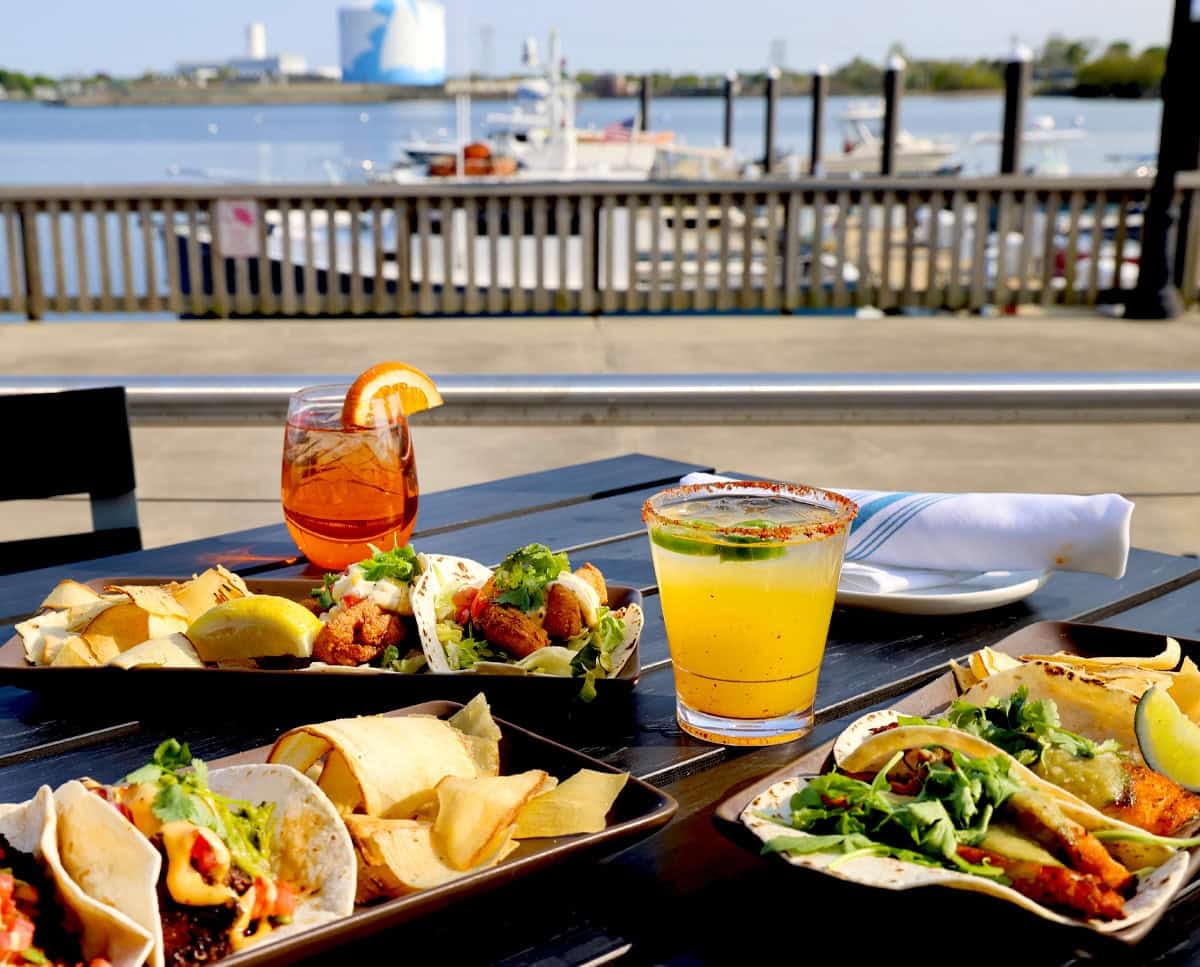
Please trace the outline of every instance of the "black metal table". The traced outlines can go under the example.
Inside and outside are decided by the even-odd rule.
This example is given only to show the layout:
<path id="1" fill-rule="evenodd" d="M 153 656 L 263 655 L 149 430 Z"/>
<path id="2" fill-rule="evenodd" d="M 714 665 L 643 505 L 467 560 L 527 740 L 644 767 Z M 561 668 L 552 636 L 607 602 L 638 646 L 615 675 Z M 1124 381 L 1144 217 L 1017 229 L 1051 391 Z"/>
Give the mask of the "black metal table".
<path id="1" fill-rule="evenodd" d="M 672 674 L 639 507 L 645 497 L 701 466 L 635 454 L 423 496 L 415 542 L 419 549 L 464 554 L 492 564 L 517 546 L 536 540 L 596 564 L 613 580 L 642 587 L 648 620 L 641 644 L 643 676 L 631 699 L 533 708 L 508 699 L 492 700 L 496 714 L 617 765 L 662 787 L 680 801 L 679 815 L 664 831 L 614 856 L 548 871 L 323 957 L 330 963 L 391 961 L 412 953 L 450 963 L 555 964 L 596 963 L 619 957 L 634 963 L 746 962 L 767 955 L 895 962 L 994 961 L 1063 964 L 1086 960 L 1165 964 L 1200 961 L 1200 901 L 1187 889 L 1158 927 L 1132 951 L 1075 930 L 1050 927 L 989 898 L 930 891 L 893 895 L 841 884 L 762 858 L 715 826 L 712 808 L 726 796 L 835 734 L 842 719 L 941 669 L 944 663 L 1039 619 L 1069 619 L 1200 638 L 1200 561 L 1135 549 L 1123 580 L 1060 572 L 1025 602 L 959 617 L 910 617 L 838 608 L 834 617 L 818 695 L 818 727 L 810 737 L 790 745 L 757 751 L 725 749 L 694 741 L 675 724 Z M 317 709 L 271 702 L 222 702 L 220 695 L 188 695 L 188 711 L 167 717 L 100 693 L 63 700 L 4 687 L 0 692 L 0 802 L 26 798 L 39 787 L 89 773 L 112 780 L 143 763 L 163 736 L 175 735 L 206 759 L 269 742 L 287 727 L 336 715 L 379 711 L 405 702 L 370 705 L 333 700 Z M 307 572 L 283 526 L 274 526 L 0 579 L 0 624 L 11 624 L 33 610 L 58 579 L 123 575 L 189 575 L 216 562 L 248 575 L 292 576 Z"/>

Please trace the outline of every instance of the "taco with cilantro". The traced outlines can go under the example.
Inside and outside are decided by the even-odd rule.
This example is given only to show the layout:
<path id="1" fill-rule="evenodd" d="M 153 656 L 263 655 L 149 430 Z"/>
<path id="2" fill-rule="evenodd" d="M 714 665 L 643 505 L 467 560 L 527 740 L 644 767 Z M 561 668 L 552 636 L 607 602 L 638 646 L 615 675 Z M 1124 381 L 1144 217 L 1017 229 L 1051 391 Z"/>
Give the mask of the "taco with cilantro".
<path id="1" fill-rule="evenodd" d="M 16 804 L 0 804 L 0 964 L 41 965 L 87 965 L 91 967 L 141 967 L 153 948 L 150 933 L 122 914 L 87 895 L 64 871 L 59 855 L 57 818 L 51 788 L 42 786 L 32 800 Z"/>
<path id="2" fill-rule="evenodd" d="M 252 945 L 263 944 L 353 912 L 357 863 L 349 836 L 334 806 L 311 780 L 287 766 L 242 765 L 208 771 L 203 761 L 192 757 L 187 747 L 169 739 L 158 747 L 152 761 L 113 786 L 87 780 L 69 782 L 57 790 L 58 836 L 65 873 L 90 897 L 117 910 L 144 929 L 154 941 L 148 962 L 154 967 L 174 967 L 215 961 Z"/>
<path id="3" fill-rule="evenodd" d="M 585 692 L 595 679 L 617 676 L 634 651 L 644 621 L 641 609 L 635 603 L 611 610 L 605 576 L 589 562 L 573 571 L 566 554 L 556 554 L 543 544 L 530 544 L 509 554 L 495 570 L 463 557 L 424 555 L 425 570 L 413 591 L 413 609 L 426 658 L 432 672 L 476 671 L 544 674 L 584 679 Z"/>
<path id="4" fill-rule="evenodd" d="M 1200 839 L 1167 839 L 1110 818 L 1048 783 L 978 737 L 950 729 L 904 726 L 870 736 L 850 750 L 833 771 L 817 776 L 796 777 L 770 787 L 743 810 L 741 821 L 764 843 L 763 852 L 781 854 L 789 863 L 861 884 L 896 890 L 935 885 L 985 894 L 1016 904 L 1048 920 L 1113 934 L 1158 914 L 1188 876 L 1189 849 L 1200 844 Z"/>

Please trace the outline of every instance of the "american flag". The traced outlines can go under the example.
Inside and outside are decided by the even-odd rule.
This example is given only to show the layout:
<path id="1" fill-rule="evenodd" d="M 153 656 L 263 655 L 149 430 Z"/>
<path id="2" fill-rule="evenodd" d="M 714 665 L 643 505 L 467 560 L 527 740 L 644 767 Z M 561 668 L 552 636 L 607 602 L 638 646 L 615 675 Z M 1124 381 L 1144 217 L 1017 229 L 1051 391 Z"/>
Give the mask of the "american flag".
<path id="1" fill-rule="evenodd" d="M 627 141 L 631 140 L 633 130 L 635 126 L 635 118 L 631 116 L 623 120 L 610 123 L 603 130 L 604 137 L 606 141 Z"/>

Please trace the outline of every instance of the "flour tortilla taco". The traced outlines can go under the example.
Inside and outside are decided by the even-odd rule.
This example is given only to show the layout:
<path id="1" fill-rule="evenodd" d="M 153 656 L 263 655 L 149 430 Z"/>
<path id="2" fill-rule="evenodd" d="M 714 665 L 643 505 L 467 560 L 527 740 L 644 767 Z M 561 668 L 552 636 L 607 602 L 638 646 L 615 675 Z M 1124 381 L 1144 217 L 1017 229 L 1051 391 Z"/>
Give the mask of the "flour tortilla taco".
<path id="1" fill-rule="evenodd" d="M 150 934 L 119 912 L 88 896 L 66 873 L 58 855 L 56 806 L 50 788 L 43 786 L 31 800 L 17 804 L 0 804 L 0 963 L 27 963 L 111 965 L 115 967 L 141 967 L 153 947 Z"/>
<path id="2" fill-rule="evenodd" d="M 425 569 L 413 592 L 413 611 L 429 667 L 435 672 L 485 671 L 489 673 L 538 674 L 584 678 L 587 686 L 597 678 L 616 677 L 632 655 L 645 620 L 639 606 L 633 604 L 610 610 L 607 583 L 601 571 L 588 563 L 572 571 L 566 554 L 554 554 L 544 545 L 530 544 L 510 554 L 494 571 L 470 559 L 438 555 L 425 555 Z"/>
<path id="3" fill-rule="evenodd" d="M 1106 816 L 1036 776 L 1011 757 L 974 736 L 953 730 L 907 725 L 870 736 L 847 753 L 838 770 L 822 776 L 797 778 L 775 785 L 754 800 L 743 813 L 742 822 L 764 842 L 764 852 L 778 852 L 794 865 L 815 869 L 849 881 L 894 890 L 936 885 L 987 894 L 1013 903 L 1049 920 L 1111 934 L 1158 913 L 1186 878 L 1189 857 L 1185 849 L 1197 841 L 1166 840 Z"/>
<path id="4" fill-rule="evenodd" d="M 90 896 L 117 909 L 147 930 L 153 938 L 152 967 L 216 960 L 253 944 L 266 943 L 353 912 L 356 863 L 351 842 L 334 806 L 308 778 L 285 766 L 247 765 L 207 771 L 202 761 L 191 758 L 186 746 L 170 740 L 157 749 L 153 761 L 130 775 L 124 783 L 106 787 L 90 781 L 67 783 L 55 792 L 65 872 Z"/>
<path id="5" fill-rule="evenodd" d="M 1126 693 L 1079 674 L 1065 674 L 1034 663 L 994 674 L 968 690 L 943 713 L 926 721 L 886 711 L 870 713 L 849 726 L 835 742 L 834 759 L 843 765 L 856 747 L 873 735 L 891 728 L 919 726 L 938 732 L 949 730 L 966 734 L 984 754 L 1003 752 L 1012 756 L 1031 781 L 1043 783 L 1060 798 L 1087 805 L 1110 818 L 1159 835 L 1172 836 L 1190 830 L 1200 818 L 1200 797 L 1146 766 L 1139 753 L 1132 722 L 1137 700 L 1130 703 Z"/>

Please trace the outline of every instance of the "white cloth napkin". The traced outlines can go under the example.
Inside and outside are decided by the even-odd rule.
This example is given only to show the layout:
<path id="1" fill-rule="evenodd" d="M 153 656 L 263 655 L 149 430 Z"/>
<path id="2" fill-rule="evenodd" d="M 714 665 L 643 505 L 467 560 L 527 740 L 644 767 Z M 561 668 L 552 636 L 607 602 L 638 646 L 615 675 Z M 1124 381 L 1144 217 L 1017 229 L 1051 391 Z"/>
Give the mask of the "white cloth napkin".
<path id="1" fill-rule="evenodd" d="M 896 592 L 953 583 L 990 571 L 1061 570 L 1093 572 L 1117 579 L 1124 575 L 1130 544 L 1130 524 L 1134 503 L 1115 493 L 1089 496 L 1016 493 L 975 493 L 953 494 L 874 491 L 831 487 L 860 506 L 848 540 L 841 586 L 852 591 Z M 680 479 L 684 485 L 734 479 L 695 472 Z"/>

